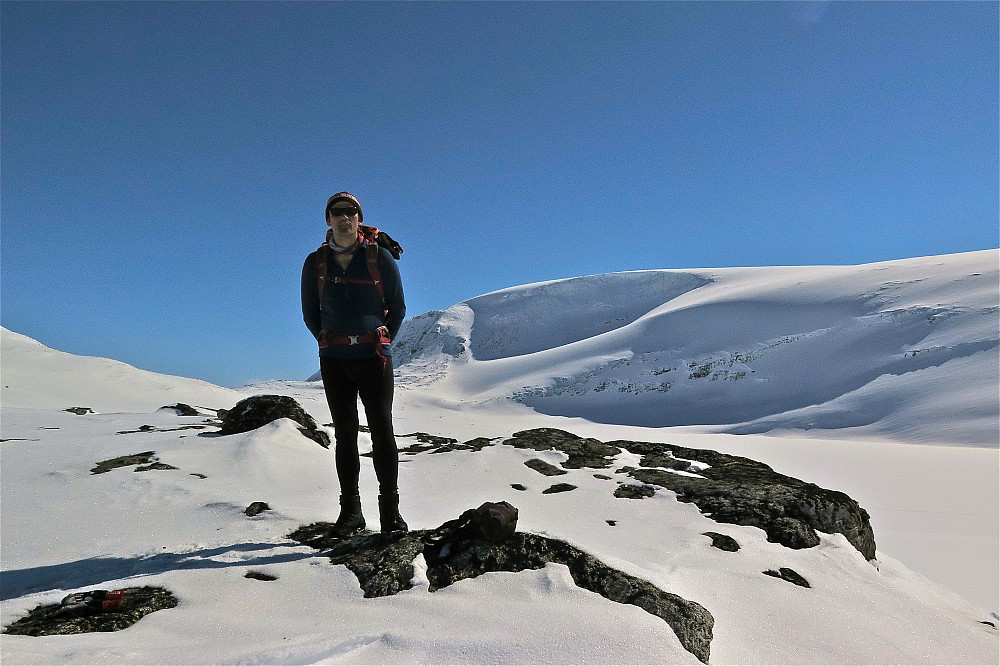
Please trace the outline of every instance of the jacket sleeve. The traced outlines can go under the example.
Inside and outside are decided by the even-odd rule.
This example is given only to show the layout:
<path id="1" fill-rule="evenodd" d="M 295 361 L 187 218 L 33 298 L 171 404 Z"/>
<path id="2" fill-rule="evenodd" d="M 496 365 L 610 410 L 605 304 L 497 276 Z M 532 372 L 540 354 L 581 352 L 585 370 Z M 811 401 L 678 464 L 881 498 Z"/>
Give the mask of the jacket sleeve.
<path id="1" fill-rule="evenodd" d="M 301 296 L 303 319 L 307 327 L 317 340 L 321 329 L 320 306 L 316 279 L 313 274 L 313 268 L 315 260 L 315 251 L 307 256 L 302 269 L 301 286 Z"/>
<path id="2" fill-rule="evenodd" d="M 381 258 L 380 269 L 385 288 L 385 296 L 389 310 L 388 319 L 386 325 L 389 331 L 390 339 L 394 340 L 405 316 L 406 310 L 402 283 L 397 263 L 386 249 L 380 248 Z"/>

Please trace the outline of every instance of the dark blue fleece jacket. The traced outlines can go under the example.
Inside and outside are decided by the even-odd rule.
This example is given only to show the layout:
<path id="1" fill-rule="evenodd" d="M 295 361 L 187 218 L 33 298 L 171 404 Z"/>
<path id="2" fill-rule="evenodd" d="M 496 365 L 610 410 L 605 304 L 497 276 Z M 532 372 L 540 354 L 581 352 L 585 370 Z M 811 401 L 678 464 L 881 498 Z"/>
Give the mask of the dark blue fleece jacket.
<path id="1" fill-rule="evenodd" d="M 328 281 L 324 288 L 321 309 L 314 269 L 317 252 L 309 254 L 303 266 L 301 284 L 301 297 L 304 322 L 316 339 L 322 330 L 342 335 L 359 335 L 368 333 L 383 325 L 388 327 L 390 338 L 394 340 L 405 315 L 405 303 L 398 266 L 387 249 L 379 247 L 379 265 L 389 310 L 388 321 L 382 321 L 383 303 L 375 286 L 338 284 Z M 346 271 L 342 269 L 331 253 L 327 262 L 327 274 L 332 277 L 371 278 L 366 262 L 367 241 L 361 243 Z M 364 358 L 377 355 L 373 344 L 353 345 L 334 345 L 319 350 L 320 357 L 339 358 Z M 391 346 L 384 349 L 386 355 L 391 355 Z"/>

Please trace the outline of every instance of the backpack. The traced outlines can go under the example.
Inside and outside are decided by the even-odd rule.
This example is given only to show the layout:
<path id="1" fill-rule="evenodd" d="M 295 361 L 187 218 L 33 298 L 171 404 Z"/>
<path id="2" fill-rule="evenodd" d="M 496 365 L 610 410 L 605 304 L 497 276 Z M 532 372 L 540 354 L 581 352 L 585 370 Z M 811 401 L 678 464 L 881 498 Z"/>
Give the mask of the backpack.
<path id="1" fill-rule="evenodd" d="M 386 301 L 379 263 L 379 247 L 385 247 L 397 261 L 403 251 L 400 245 L 386 233 L 374 227 L 359 224 L 359 231 L 363 239 L 368 243 L 366 253 L 366 261 L 370 278 L 330 277 L 327 273 L 327 269 L 330 250 L 329 245 L 333 230 L 327 232 L 327 240 L 317 249 L 313 275 L 317 279 L 318 301 L 322 304 L 323 290 L 325 283 L 329 280 L 335 283 L 374 286 L 377 290 L 383 303 L 383 319 L 388 320 L 389 307 Z"/>

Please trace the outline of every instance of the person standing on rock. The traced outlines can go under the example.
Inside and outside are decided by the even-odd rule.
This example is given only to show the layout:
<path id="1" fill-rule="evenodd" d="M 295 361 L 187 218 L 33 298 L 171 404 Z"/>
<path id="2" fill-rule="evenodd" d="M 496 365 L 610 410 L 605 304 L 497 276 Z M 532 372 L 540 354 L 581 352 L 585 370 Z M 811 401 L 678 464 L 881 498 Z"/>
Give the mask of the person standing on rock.
<path id="1" fill-rule="evenodd" d="M 364 236 L 370 229 L 361 225 L 363 215 L 359 199 L 347 192 L 340 192 L 330 197 L 326 205 L 327 241 L 307 257 L 302 270 L 301 295 L 304 321 L 318 342 L 322 381 L 334 423 L 336 468 L 341 490 L 341 511 L 333 529 L 337 535 L 348 536 L 365 528 L 359 489 L 360 459 L 358 445 L 359 418 L 356 399 L 360 396 L 366 414 L 373 446 L 373 462 L 380 489 L 379 500 L 381 531 L 385 533 L 404 531 L 408 529 L 399 511 L 398 479 L 398 453 L 392 425 L 393 369 L 389 344 L 395 338 L 405 315 L 404 295 L 397 265 L 390 252 Z"/>

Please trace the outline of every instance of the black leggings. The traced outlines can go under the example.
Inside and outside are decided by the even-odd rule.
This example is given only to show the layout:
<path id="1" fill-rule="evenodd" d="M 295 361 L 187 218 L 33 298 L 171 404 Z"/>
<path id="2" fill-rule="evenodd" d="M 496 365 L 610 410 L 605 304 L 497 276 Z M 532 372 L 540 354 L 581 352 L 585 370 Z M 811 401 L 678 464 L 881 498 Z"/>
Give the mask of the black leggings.
<path id="1" fill-rule="evenodd" d="M 357 405 L 359 394 L 365 410 L 373 446 L 374 467 L 382 495 L 397 492 L 398 454 L 391 419 L 393 391 L 393 369 L 391 359 L 387 357 L 384 370 L 378 356 L 370 358 L 354 359 L 320 358 L 322 380 L 334 423 L 336 445 L 335 452 L 337 471 L 342 495 L 356 495 L 358 491 L 360 464 L 358 444 L 359 419 Z"/>

